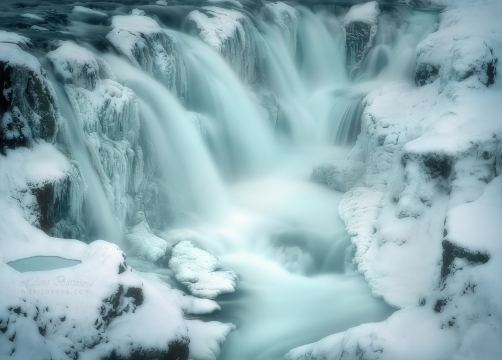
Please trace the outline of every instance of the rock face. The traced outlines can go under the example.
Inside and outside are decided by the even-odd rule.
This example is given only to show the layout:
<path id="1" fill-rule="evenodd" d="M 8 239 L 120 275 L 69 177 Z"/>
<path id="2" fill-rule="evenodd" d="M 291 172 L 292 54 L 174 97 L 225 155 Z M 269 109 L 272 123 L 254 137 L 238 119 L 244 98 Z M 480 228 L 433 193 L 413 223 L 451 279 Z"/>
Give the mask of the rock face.
<path id="1" fill-rule="evenodd" d="M 2 43 L 0 37 L 0 88 L 1 92 L 0 99 L 0 152 L 5 154 L 5 149 L 13 149 L 20 146 L 32 146 L 34 141 L 41 140 L 53 143 L 61 121 L 55 93 L 53 88 L 47 79 L 45 72 L 36 58 L 22 50 L 17 44 L 9 43 Z"/>
<path id="2" fill-rule="evenodd" d="M 378 16 L 380 12 L 377 1 L 373 1 L 362 5 L 354 5 L 343 18 L 342 23 L 346 36 L 346 64 L 349 71 L 352 74 L 359 68 L 365 55 L 371 47 L 373 39 L 377 31 Z"/>

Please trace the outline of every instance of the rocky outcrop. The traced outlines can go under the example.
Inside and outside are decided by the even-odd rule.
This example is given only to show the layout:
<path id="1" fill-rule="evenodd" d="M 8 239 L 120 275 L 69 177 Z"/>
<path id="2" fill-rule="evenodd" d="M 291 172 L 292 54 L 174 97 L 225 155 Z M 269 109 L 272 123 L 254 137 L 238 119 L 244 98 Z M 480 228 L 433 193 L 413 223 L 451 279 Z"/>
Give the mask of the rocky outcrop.
<path id="1" fill-rule="evenodd" d="M 380 12 L 377 1 L 373 1 L 362 5 L 354 5 L 343 18 L 342 23 L 346 38 L 346 65 L 351 75 L 360 67 L 364 57 L 371 47 L 378 28 L 377 23 Z"/>
<path id="2" fill-rule="evenodd" d="M 0 37 L 0 88 L 1 92 L 0 99 L 0 153 L 5 154 L 6 149 L 12 149 L 22 146 L 32 146 L 35 141 L 42 140 L 53 143 L 61 121 L 56 97 L 53 87 L 47 79 L 45 71 L 35 57 L 21 49 L 18 44 L 8 43 L 2 43 Z"/>
<path id="3" fill-rule="evenodd" d="M 186 72 L 184 63 L 179 51 L 176 37 L 168 31 L 161 28 L 155 20 L 141 14 L 142 15 L 116 16 L 112 18 L 112 30 L 106 37 L 117 51 L 125 56 L 135 65 L 154 76 L 182 100 L 186 98 L 187 84 Z"/>
<path id="4" fill-rule="evenodd" d="M 250 20 L 246 15 L 238 11 L 215 7 L 203 7 L 202 9 L 193 11 L 188 15 L 186 27 L 190 33 L 198 36 L 209 46 L 220 54 L 237 73 L 240 79 L 249 84 L 261 84 L 263 81 L 262 61 L 258 46 L 259 42 L 263 41 Z"/>

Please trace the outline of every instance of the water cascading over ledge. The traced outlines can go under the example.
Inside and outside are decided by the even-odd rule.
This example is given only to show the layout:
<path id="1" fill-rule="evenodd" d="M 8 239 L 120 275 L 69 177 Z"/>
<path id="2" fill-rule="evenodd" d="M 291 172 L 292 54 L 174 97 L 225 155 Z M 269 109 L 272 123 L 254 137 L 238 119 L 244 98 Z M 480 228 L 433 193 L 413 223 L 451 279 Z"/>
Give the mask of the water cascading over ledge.
<path id="1" fill-rule="evenodd" d="M 336 212 L 341 195 L 309 181 L 312 166 L 337 158 L 344 159 L 359 134 L 358 145 L 347 160 L 317 166 L 313 179 L 346 192 L 365 175 L 365 148 L 359 145 L 374 132 L 365 109 L 372 104 L 366 95 L 389 80 L 413 84 L 415 46 L 433 30 L 437 15 L 412 11 L 408 6 L 380 6 L 374 1 L 361 6 L 317 6 L 318 11 L 297 4 L 220 2 L 180 4 L 161 0 L 147 5 L 89 3 L 84 5 L 29 6 L 24 10 L 7 8 L 13 19 L 5 22 L 10 32 L 0 32 L 0 45 L 23 61 L 8 80 L 21 85 L 12 94 L 26 93 L 26 105 L 4 91 L 3 139 L 4 198 L 12 210 L 1 222 L 16 224 L 11 232 L 0 235 L 0 250 L 6 262 L 33 256 L 62 256 L 82 261 L 74 269 L 87 269 L 100 288 L 83 308 L 67 303 L 75 311 L 101 312 L 87 334 L 84 343 L 76 346 L 63 339 L 46 339 L 47 328 L 73 340 L 82 329 L 72 330 L 68 315 L 47 297 L 26 296 L 29 306 L 7 308 L 0 320 L 7 355 L 26 356 L 21 329 L 9 319 L 24 315 L 40 341 L 51 340 L 54 348 L 40 352 L 42 356 L 61 349 L 67 358 L 216 358 L 227 335 L 229 340 L 221 355 L 222 359 L 278 359 L 291 348 L 366 322 L 384 320 L 393 310 L 373 297 L 350 263 L 355 251 Z M 493 83 L 496 60 L 490 47 L 477 44 L 487 59 L 474 72 L 487 84 Z M 401 218 L 418 217 L 421 210 L 409 205 L 413 186 L 398 197 Z M 400 140 L 380 134 L 374 146 L 389 148 Z M 420 172 L 415 165 L 421 161 L 410 155 L 406 170 L 413 179 Z M 117 246 L 90 241 L 99 238 L 114 242 L 127 252 L 129 268 Z M 141 332 L 146 326 L 155 330 L 168 322 L 173 326 L 155 335 Z M 56 236 L 85 240 L 91 244 L 49 238 L 34 227 Z M 13 245 L 13 237 L 34 246 L 30 253 Z M 434 73 L 420 72 L 416 83 L 433 82 Z M 453 59 L 448 70 L 462 82 L 470 72 L 459 75 Z M 92 267 L 110 275 L 105 287 Z M 20 303 L 19 291 L 11 287 L 10 303 Z M 31 66 L 25 87 L 24 60 Z M 98 267 L 103 258 L 111 259 L 109 267 Z M 32 89 L 43 88 L 43 96 L 31 95 Z M 445 66 L 441 86 L 448 84 Z M 26 281 L 9 269 L 9 276 Z M 326 293 L 328 299 L 318 300 L 318 293 Z M 165 314 L 156 320 L 156 307 Z M 123 341 L 130 336 L 136 340 L 126 345 Z M 346 307 L 344 299 L 359 306 Z M 199 321 L 199 315 L 214 321 Z M 424 207 L 431 202 L 424 196 Z"/>

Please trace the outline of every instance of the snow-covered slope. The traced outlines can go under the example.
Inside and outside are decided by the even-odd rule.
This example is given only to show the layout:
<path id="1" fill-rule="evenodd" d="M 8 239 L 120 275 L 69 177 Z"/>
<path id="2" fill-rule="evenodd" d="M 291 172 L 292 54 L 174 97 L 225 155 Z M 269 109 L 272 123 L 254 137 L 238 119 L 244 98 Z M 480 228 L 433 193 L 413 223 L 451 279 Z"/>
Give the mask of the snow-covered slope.
<path id="1" fill-rule="evenodd" d="M 499 222 L 494 218 L 500 214 L 502 137 L 501 102 L 502 86 L 496 72 L 497 60 L 502 54 L 502 31 L 497 20 L 502 14 L 502 7 L 498 1 L 489 0 L 473 2 L 459 0 L 450 2 L 442 14 L 438 31 L 428 36 L 417 48 L 416 83 L 422 87 L 399 83 L 389 83 L 367 95 L 361 133 L 349 159 L 366 162 L 366 173 L 353 188 L 346 193 L 340 205 L 339 211 L 357 249 L 355 261 L 376 295 L 400 309 L 383 323 L 367 324 L 293 350 L 287 354 L 286 359 L 499 359 L 502 353 L 500 344 L 502 307 L 499 300 L 502 287 L 498 278 L 502 264 L 498 257 L 501 236 Z"/>

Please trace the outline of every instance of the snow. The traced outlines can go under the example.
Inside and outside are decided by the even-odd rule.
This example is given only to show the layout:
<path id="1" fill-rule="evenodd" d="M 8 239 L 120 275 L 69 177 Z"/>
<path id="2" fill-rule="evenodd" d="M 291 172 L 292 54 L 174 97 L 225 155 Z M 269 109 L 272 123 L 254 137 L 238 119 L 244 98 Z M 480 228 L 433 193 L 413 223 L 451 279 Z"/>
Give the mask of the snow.
<path id="1" fill-rule="evenodd" d="M 161 257 L 166 255 L 166 251 L 168 247 L 168 244 L 165 240 L 154 235 L 147 222 L 143 219 L 139 224 L 135 225 L 125 237 L 125 242 L 129 247 L 129 251 L 136 256 L 151 262 L 155 262 L 161 258 Z"/>
<path id="2" fill-rule="evenodd" d="M 157 6 L 158 5 L 167 6 L 168 4 L 169 3 L 165 0 L 160 0 L 156 1 Z"/>
<path id="3" fill-rule="evenodd" d="M 69 41 L 64 41 L 57 49 L 48 53 L 47 56 L 53 66 L 55 73 L 61 77 L 64 83 L 71 84 L 93 91 L 99 78 L 99 66 L 97 61 L 90 51 Z"/>
<path id="4" fill-rule="evenodd" d="M 372 1 L 360 5 L 356 5 L 352 6 L 345 16 L 343 17 L 342 24 L 346 26 L 351 23 L 356 22 L 360 22 L 365 23 L 371 25 L 377 25 L 378 16 L 380 13 L 378 2 Z"/>
<path id="5" fill-rule="evenodd" d="M 72 11 L 74 13 L 81 14 L 98 16 L 102 17 L 106 17 L 108 16 L 106 13 L 92 9 L 86 7 L 80 6 L 75 6 Z"/>
<path id="6" fill-rule="evenodd" d="M 155 76 L 158 79 L 182 99 L 186 96 L 187 81 L 186 76 L 185 66 L 181 57 L 178 52 L 178 42 L 175 36 L 170 32 L 161 28 L 156 21 L 149 17 L 141 15 L 134 14 L 132 15 L 117 15 L 112 18 L 112 31 L 106 37 L 119 53 L 123 54 L 132 64 Z"/>
<path id="7" fill-rule="evenodd" d="M 37 15 L 29 13 L 26 13 L 20 16 L 31 19 L 37 21 L 44 22 L 45 20 L 45 19 Z"/>
<path id="8" fill-rule="evenodd" d="M 216 360 L 220 352 L 220 346 L 225 341 L 226 336 L 236 327 L 230 324 L 225 324 L 214 321 L 208 322 L 203 322 L 199 320 L 186 320 L 191 341 L 189 346 L 190 350 L 189 360 Z"/>
<path id="9" fill-rule="evenodd" d="M 243 41 L 246 38 L 243 26 L 240 22 L 246 17 L 241 13 L 234 10 L 225 9 L 217 7 L 203 7 L 204 13 L 197 10 L 191 12 L 187 18 L 195 23 L 200 31 L 199 35 L 202 40 L 216 51 L 220 52 L 226 41 L 231 38 L 237 36 Z"/>
<path id="10" fill-rule="evenodd" d="M 175 274 L 176 279 L 181 283 L 187 286 L 192 295 L 204 298 L 213 299 L 220 294 L 230 293 L 234 292 L 237 284 L 238 276 L 232 271 L 226 271 L 218 270 L 222 267 L 217 258 L 216 258 L 206 251 L 195 247 L 190 241 L 182 241 L 174 246 L 172 250 L 172 256 L 169 262 L 169 267 Z"/>

